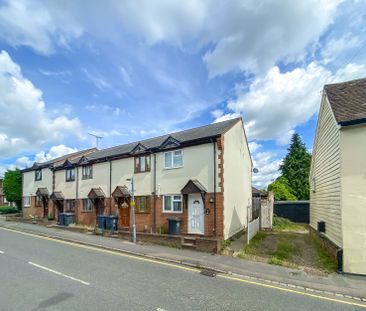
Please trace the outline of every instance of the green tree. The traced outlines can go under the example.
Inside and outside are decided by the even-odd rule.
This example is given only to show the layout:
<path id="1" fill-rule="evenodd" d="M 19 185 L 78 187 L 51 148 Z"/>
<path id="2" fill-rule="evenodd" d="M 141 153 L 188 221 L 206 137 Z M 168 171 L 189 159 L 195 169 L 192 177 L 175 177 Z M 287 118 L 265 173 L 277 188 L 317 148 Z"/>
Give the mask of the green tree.
<path id="1" fill-rule="evenodd" d="M 269 184 L 268 189 L 268 191 L 273 191 L 275 200 L 297 200 L 296 196 L 293 195 L 288 187 L 288 183 L 286 179 L 284 177 L 280 176 L 280 177 L 276 179 L 273 183 Z"/>
<path id="2" fill-rule="evenodd" d="M 288 188 L 292 194 L 300 200 L 309 200 L 309 175 L 311 160 L 311 155 L 307 150 L 304 143 L 303 143 L 299 134 L 295 133 L 292 137 L 288 152 L 280 168 L 282 175 L 287 182 Z"/>
<path id="3" fill-rule="evenodd" d="M 3 184 L 3 191 L 6 198 L 9 202 L 15 202 L 20 210 L 21 206 L 22 194 L 22 175 L 19 169 L 14 169 L 16 170 L 9 170 L 5 172 Z"/>

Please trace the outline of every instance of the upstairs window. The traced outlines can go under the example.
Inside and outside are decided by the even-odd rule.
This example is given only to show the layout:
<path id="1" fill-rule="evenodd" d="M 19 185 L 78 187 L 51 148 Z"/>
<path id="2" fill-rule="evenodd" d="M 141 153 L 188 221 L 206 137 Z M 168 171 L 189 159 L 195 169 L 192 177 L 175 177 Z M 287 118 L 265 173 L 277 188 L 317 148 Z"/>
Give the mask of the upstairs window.
<path id="1" fill-rule="evenodd" d="M 135 157 L 135 173 L 144 172 L 150 171 L 150 155 L 146 156 L 143 156 Z"/>
<path id="2" fill-rule="evenodd" d="M 183 166 L 183 154 L 182 150 L 178 150 L 174 151 L 164 152 L 164 168 L 166 169 L 179 168 Z"/>
<path id="3" fill-rule="evenodd" d="M 42 169 L 37 169 L 35 172 L 35 180 L 38 181 L 42 180 Z"/>
<path id="4" fill-rule="evenodd" d="M 75 169 L 73 168 L 68 168 L 70 169 L 66 169 L 66 180 L 67 182 L 74 181 L 75 179 Z"/>
<path id="5" fill-rule="evenodd" d="M 82 169 L 82 179 L 92 179 L 93 175 L 92 174 L 92 165 L 87 165 L 89 166 L 83 166 Z"/>
<path id="6" fill-rule="evenodd" d="M 139 197 L 135 197 L 136 211 L 136 213 L 149 213 L 150 211 L 150 197 L 146 196 L 137 196 Z"/>

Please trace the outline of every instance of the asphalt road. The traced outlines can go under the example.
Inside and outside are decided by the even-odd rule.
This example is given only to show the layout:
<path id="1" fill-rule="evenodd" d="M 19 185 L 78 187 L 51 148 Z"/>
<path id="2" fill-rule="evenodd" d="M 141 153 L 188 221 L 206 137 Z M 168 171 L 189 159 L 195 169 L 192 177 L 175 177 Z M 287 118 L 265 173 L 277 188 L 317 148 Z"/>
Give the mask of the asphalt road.
<path id="1" fill-rule="evenodd" d="M 345 300 L 332 296 L 309 296 L 308 293 L 294 292 L 247 282 L 219 275 L 215 277 L 204 276 L 194 269 L 154 261 L 102 250 L 11 231 L 0 228 L 0 310 L 156 310 L 298 310 L 365 310 L 357 301 Z"/>

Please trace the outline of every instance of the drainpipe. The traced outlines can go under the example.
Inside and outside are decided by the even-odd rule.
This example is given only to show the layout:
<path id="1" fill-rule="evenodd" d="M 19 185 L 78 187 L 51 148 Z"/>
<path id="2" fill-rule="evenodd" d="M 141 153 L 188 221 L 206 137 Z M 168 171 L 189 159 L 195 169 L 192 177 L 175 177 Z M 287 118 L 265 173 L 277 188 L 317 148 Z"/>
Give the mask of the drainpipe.
<path id="1" fill-rule="evenodd" d="M 75 211 L 76 218 L 76 222 L 78 222 L 78 217 L 79 203 L 78 199 L 79 183 L 79 168 L 80 167 L 76 166 L 76 196 L 75 194 L 76 202 L 75 204 L 76 208 L 76 213 Z"/>
<path id="2" fill-rule="evenodd" d="M 154 207 L 153 229 L 154 233 L 156 233 L 156 154 L 154 153 L 153 155 L 154 159 L 154 163 L 153 180 L 153 209 Z"/>
<path id="3" fill-rule="evenodd" d="M 112 194 L 111 188 L 112 184 L 112 162 L 109 158 L 109 215 L 111 215 L 112 209 L 112 198 L 111 194 Z"/>
<path id="4" fill-rule="evenodd" d="M 217 236 L 217 219 L 216 202 L 216 182 L 217 184 L 216 175 L 216 168 L 217 164 L 216 159 L 216 145 L 214 140 L 211 140 L 213 144 L 213 148 L 214 164 L 214 179 L 213 177 L 214 183 L 214 227 L 213 232 L 214 230 L 214 236 Z"/>

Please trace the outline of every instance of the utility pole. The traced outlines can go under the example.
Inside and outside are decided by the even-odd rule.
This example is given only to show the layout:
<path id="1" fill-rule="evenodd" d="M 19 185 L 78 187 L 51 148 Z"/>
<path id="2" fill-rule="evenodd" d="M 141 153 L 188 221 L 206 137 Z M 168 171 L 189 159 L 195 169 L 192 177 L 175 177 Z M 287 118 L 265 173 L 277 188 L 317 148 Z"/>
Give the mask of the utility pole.
<path id="1" fill-rule="evenodd" d="M 97 150 L 99 146 L 99 140 L 103 139 L 103 137 L 102 136 L 98 136 L 98 135 L 91 133 L 87 133 L 90 135 L 94 137 L 95 137 L 96 141 L 96 146 Z"/>
<path id="2" fill-rule="evenodd" d="M 136 225 L 135 208 L 134 190 L 134 176 L 132 176 L 132 178 L 127 179 L 127 181 L 131 181 L 132 194 L 131 198 L 131 202 L 130 204 L 132 208 L 132 223 L 133 221 L 132 230 L 132 242 L 135 243 L 136 243 Z"/>

